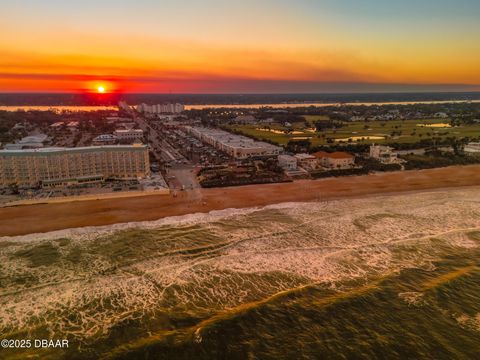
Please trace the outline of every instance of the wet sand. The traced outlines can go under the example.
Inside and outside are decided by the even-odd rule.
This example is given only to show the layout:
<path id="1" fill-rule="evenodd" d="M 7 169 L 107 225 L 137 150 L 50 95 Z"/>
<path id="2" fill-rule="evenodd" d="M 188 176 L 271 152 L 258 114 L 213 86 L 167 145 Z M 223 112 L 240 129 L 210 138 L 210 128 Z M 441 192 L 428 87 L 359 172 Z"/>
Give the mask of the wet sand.
<path id="1" fill-rule="evenodd" d="M 52 204 L 27 205 L 0 209 L 0 236 L 22 235 L 77 227 L 106 225 L 125 222 L 154 220 L 164 217 L 231 208 L 241 208 L 296 201 L 312 201 L 380 194 L 443 188 L 480 185 L 480 165 L 470 165 L 435 169 L 373 174 L 373 175 L 312 180 L 305 180 L 279 184 L 255 185 L 239 187 L 207 189 L 179 192 L 177 197 L 161 195 L 157 195 L 119 199 L 112 199 Z"/>

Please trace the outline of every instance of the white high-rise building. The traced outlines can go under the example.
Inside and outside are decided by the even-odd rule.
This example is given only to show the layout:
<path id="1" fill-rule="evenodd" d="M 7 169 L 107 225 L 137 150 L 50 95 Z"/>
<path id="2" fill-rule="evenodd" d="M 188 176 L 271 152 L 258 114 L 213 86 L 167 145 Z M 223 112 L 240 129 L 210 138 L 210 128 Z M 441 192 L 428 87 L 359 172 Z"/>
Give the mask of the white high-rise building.
<path id="1" fill-rule="evenodd" d="M 160 104 L 148 105 L 143 103 L 136 106 L 136 110 L 141 113 L 150 114 L 162 114 L 167 113 L 178 114 L 184 111 L 186 107 L 182 104 L 176 103 L 172 103 Z"/>

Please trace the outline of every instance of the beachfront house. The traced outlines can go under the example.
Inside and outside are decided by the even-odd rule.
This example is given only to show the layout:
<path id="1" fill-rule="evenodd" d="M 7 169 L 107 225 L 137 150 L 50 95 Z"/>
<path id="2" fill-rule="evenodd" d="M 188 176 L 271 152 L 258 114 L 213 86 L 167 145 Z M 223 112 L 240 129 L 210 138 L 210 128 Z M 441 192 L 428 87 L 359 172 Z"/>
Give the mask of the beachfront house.
<path id="1" fill-rule="evenodd" d="M 355 162 L 355 156 L 351 154 L 344 152 L 335 152 L 331 153 L 325 152 L 318 152 L 313 154 L 317 161 L 319 165 L 325 168 L 334 169 L 341 169 L 350 168 L 354 166 Z"/>
<path id="2" fill-rule="evenodd" d="M 278 164 L 281 169 L 288 171 L 292 171 L 297 170 L 297 160 L 298 159 L 293 156 L 289 155 L 279 155 L 278 158 Z"/>
<path id="3" fill-rule="evenodd" d="M 383 145 L 376 145 L 374 144 L 370 146 L 370 152 L 369 154 L 371 158 L 378 160 L 383 163 L 386 164 L 390 164 L 398 162 L 398 157 L 397 153 L 393 151 L 393 148 Z"/>
<path id="4" fill-rule="evenodd" d="M 297 154 L 294 156 L 297 160 L 298 165 L 304 169 L 309 170 L 315 169 L 317 166 L 317 159 L 313 156 L 309 154 L 303 153 L 299 154 Z"/>

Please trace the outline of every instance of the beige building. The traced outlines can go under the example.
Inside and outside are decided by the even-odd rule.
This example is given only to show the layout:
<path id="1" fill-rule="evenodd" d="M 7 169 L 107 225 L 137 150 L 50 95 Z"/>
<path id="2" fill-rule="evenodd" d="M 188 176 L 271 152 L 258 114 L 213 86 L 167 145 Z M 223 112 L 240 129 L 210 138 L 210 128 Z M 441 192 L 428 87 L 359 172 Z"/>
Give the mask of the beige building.
<path id="1" fill-rule="evenodd" d="M 185 127 L 186 131 L 203 142 L 212 146 L 226 153 L 235 159 L 245 159 L 253 157 L 264 157 L 277 156 L 283 152 L 283 148 L 264 142 L 254 140 L 243 136 L 232 134 L 223 130 L 200 127 Z"/>
<path id="2" fill-rule="evenodd" d="M 478 142 L 471 142 L 464 146 L 464 152 L 468 154 L 480 154 L 480 143 Z"/>
<path id="3" fill-rule="evenodd" d="M 128 129 L 126 130 L 120 129 L 116 130 L 115 130 L 113 135 L 120 141 L 128 141 L 143 140 L 143 130 L 139 129 Z"/>
<path id="4" fill-rule="evenodd" d="M 386 164 L 399 162 L 398 161 L 397 153 L 393 151 L 393 148 L 383 145 L 371 145 L 370 148 L 370 157 L 378 160 Z"/>
<path id="5" fill-rule="evenodd" d="M 279 155 L 278 158 L 278 165 L 283 169 L 289 171 L 297 170 L 297 160 L 298 159 L 293 156 L 287 155 Z"/>
<path id="6" fill-rule="evenodd" d="M 21 186 L 39 186 L 50 187 L 103 181 L 107 179 L 120 179 L 124 180 L 144 178 L 150 175 L 150 168 L 148 150 L 147 146 L 141 145 L 131 146 L 101 146 L 70 148 L 48 148 L 29 150 L 0 150 L 0 186 L 16 185 Z"/>
<path id="7" fill-rule="evenodd" d="M 351 154 L 344 152 L 335 152 L 331 153 L 325 152 L 317 152 L 312 155 L 318 160 L 319 165 L 326 168 L 337 169 L 343 169 L 353 167 L 355 163 L 355 156 Z"/>
<path id="8" fill-rule="evenodd" d="M 317 165 L 317 159 L 313 156 L 309 154 L 303 153 L 299 153 L 301 154 L 296 154 L 294 157 L 297 159 L 298 165 L 304 169 L 309 170 L 315 169 Z"/>

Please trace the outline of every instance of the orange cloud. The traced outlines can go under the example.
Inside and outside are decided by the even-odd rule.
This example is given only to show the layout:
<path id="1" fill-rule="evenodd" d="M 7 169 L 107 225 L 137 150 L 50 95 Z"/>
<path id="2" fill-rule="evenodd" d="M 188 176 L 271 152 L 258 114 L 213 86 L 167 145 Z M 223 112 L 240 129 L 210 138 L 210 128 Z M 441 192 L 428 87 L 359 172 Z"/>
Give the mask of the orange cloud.
<path id="1" fill-rule="evenodd" d="M 39 51 L 25 51 L 21 41 L 14 45 L 12 41 L 2 43 L 0 38 L 0 91 L 85 91 L 93 89 L 98 82 L 110 82 L 110 89 L 136 92 L 248 91 L 248 84 L 252 85 L 251 92 L 258 88 L 260 84 L 285 84 L 309 84 L 306 88 L 315 83 L 360 83 L 471 84 L 480 84 L 480 74 L 473 57 L 445 54 L 440 61 L 435 61 L 435 47 L 429 52 L 410 53 L 408 47 L 397 46 L 380 51 L 367 46 L 362 50 L 334 46 L 308 49 L 296 48 L 291 45 L 279 46 L 275 44 L 262 48 L 257 44 L 240 48 L 218 44 L 207 44 L 183 40 L 176 41 L 154 38 L 118 37 L 106 34 L 96 37 L 91 34 L 82 34 L 69 44 L 67 35 L 57 35 L 56 41 L 51 41 Z"/>

